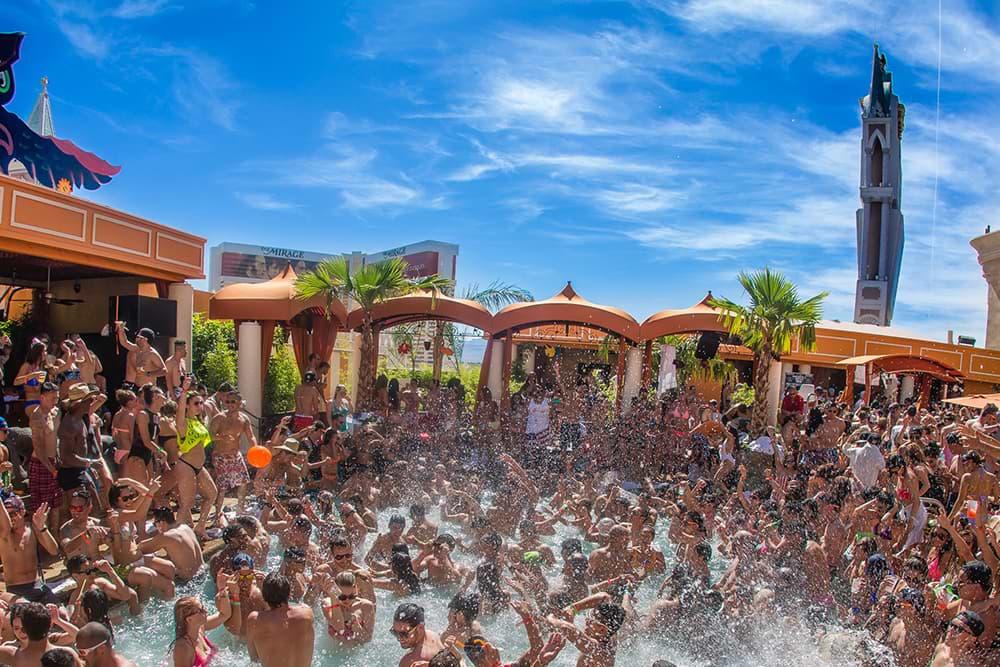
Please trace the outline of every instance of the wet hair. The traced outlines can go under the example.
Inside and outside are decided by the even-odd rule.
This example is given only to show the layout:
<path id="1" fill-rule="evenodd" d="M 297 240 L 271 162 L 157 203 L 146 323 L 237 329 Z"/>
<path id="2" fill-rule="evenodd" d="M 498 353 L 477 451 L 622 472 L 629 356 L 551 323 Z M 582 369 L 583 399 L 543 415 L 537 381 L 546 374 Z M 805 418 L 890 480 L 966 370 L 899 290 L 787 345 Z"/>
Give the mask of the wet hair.
<path id="1" fill-rule="evenodd" d="M 700 557 L 707 562 L 711 559 L 712 555 L 712 549 L 711 545 L 707 542 L 702 542 L 697 544 L 695 548 L 695 553 Z"/>
<path id="2" fill-rule="evenodd" d="M 427 513 L 426 507 L 422 504 L 417 503 L 410 506 L 410 514 L 416 517 L 425 518 Z"/>
<path id="3" fill-rule="evenodd" d="M 77 663 L 77 659 L 73 652 L 65 648 L 57 647 L 47 651 L 40 657 L 40 663 L 41 667 L 76 667 Z"/>
<path id="4" fill-rule="evenodd" d="M 307 559 L 306 553 L 302 548 L 293 546 L 285 549 L 283 556 L 283 560 L 285 561 L 297 563 L 305 563 Z M 252 566 L 252 560 L 251 562 L 251 568 Z"/>
<path id="5" fill-rule="evenodd" d="M 968 579 L 972 583 L 978 584 L 988 594 L 992 587 L 992 570 L 983 560 L 974 560 L 966 563 L 962 566 L 961 571 Z"/>
<path id="6" fill-rule="evenodd" d="M 67 570 L 71 575 L 83 573 L 84 564 L 85 565 L 91 561 L 90 557 L 85 554 L 76 554 L 69 557 L 66 561 L 66 566 Z"/>
<path id="7" fill-rule="evenodd" d="M 569 567 L 569 569 L 573 576 L 581 579 L 587 575 L 589 563 L 587 557 L 581 553 L 574 553 L 567 558 L 565 562 Z"/>
<path id="8" fill-rule="evenodd" d="M 390 561 L 390 566 L 395 576 L 404 584 L 409 588 L 412 594 L 419 594 L 421 591 L 421 584 L 419 578 L 416 574 L 413 569 L 412 561 L 408 553 L 404 553 L 396 550 L 391 556 Z"/>
<path id="9" fill-rule="evenodd" d="M 488 546 L 497 551 L 501 549 L 503 545 L 503 538 L 498 532 L 491 532 L 483 537 L 481 541 L 484 545 Z"/>
<path id="10" fill-rule="evenodd" d="M 928 572 L 928 566 L 926 560 L 919 556 L 910 556 L 904 562 L 904 569 L 910 569 L 919 572 L 922 576 L 926 576 Z"/>
<path id="11" fill-rule="evenodd" d="M 595 613 L 597 620 L 603 624 L 608 628 L 610 635 L 614 635 L 621 627 L 625 619 L 625 612 L 621 605 L 610 602 L 603 602 L 596 608 Z"/>
<path id="12" fill-rule="evenodd" d="M 198 598 L 194 596 L 182 596 L 176 600 L 173 611 L 175 626 L 175 635 L 171 645 L 183 639 L 187 636 L 187 619 L 196 613 L 201 604 Z"/>
<path id="13" fill-rule="evenodd" d="M 457 593 L 448 604 L 448 609 L 462 614 L 466 622 L 470 624 L 477 618 L 480 612 L 481 603 L 480 596 L 475 593 Z"/>
<path id="14" fill-rule="evenodd" d="M 311 535 L 313 528 L 312 523 L 304 516 L 299 516 L 294 519 L 292 526 L 294 530 L 306 532 L 307 534 Z"/>
<path id="15" fill-rule="evenodd" d="M 560 545 L 560 551 L 564 558 L 570 554 L 575 553 L 583 553 L 582 542 L 577 538 L 567 538 L 562 541 Z"/>
<path id="16" fill-rule="evenodd" d="M 336 574 L 334 578 L 335 583 L 340 587 L 352 587 L 357 585 L 356 578 L 354 572 L 348 571 L 343 571 Z"/>
<path id="17" fill-rule="evenodd" d="M 25 359 L 25 363 L 32 365 L 38 364 L 44 356 L 47 348 L 43 342 L 39 341 L 34 341 L 30 346 Z"/>
<path id="18" fill-rule="evenodd" d="M 456 540 L 451 534 L 447 533 L 441 533 L 433 540 L 433 544 L 438 545 L 448 545 L 450 549 L 454 549 L 456 545 Z"/>
<path id="19" fill-rule="evenodd" d="M 48 609 L 41 603 L 26 603 L 22 608 L 19 616 L 23 630 L 30 640 L 35 641 L 40 641 L 46 638 L 51 626 L 51 618 Z"/>
<path id="20" fill-rule="evenodd" d="M 254 518 L 248 515 L 238 515 L 235 519 L 236 523 L 243 527 L 247 534 L 251 538 L 256 537 L 259 530 L 258 525 Z"/>
<path id="21" fill-rule="evenodd" d="M 71 493 L 71 499 L 77 498 L 85 501 L 88 505 L 92 503 L 92 497 L 90 492 L 85 488 L 79 488 Z"/>
<path id="22" fill-rule="evenodd" d="M 157 507 L 152 510 L 152 517 L 154 524 L 157 522 L 162 521 L 169 524 L 173 524 L 176 520 L 173 510 L 167 507 Z"/>
<path id="23" fill-rule="evenodd" d="M 148 383 L 142 386 L 139 390 L 139 394 L 141 397 L 144 404 L 151 405 L 154 400 L 157 388 L 156 384 Z"/>
<path id="24" fill-rule="evenodd" d="M 234 543 L 240 537 L 246 537 L 246 531 L 242 525 L 238 523 L 230 523 L 222 530 L 222 534 L 221 536 L 224 544 L 229 545 Z"/>
<path id="25" fill-rule="evenodd" d="M 435 654 L 428 663 L 428 667 L 462 667 L 462 659 L 457 655 L 448 649 L 443 649 Z"/>
<path id="26" fill-rule="evenodd" d="M 58 392 L 59 388 L 55 383 L 48 381 L 42 383 L 40 390 L 41 394 L 49 393 Z"/>
<path id="27" fill-rule="evenodd" d="M 954 620 L 958 620 L 964 623 L 968 628 L 973 637 L 977 638 L 982 635 L 985 629 L 985 624 L 982 618 L 977 612 L 970 610 L 965 610 L 956 615 Z"/>
<path id="28" fill-rule="evenodd" d="M 390 516 L 388 523 L 390 529 L 395 525 L 401 526 L 405 527 L 406 521 L 402 515 L 394 514 Z"/>
<path id="29" fill-rule="evenodd" d="M 477 567 L 476 574 L 477 587 L 481 597 L 494 602 L 502 600 L 506 598 L 506 594 L 501 587 L 502 578 L 500 569 L 497 564 L 488 562 Z"/>
<path id="30" fill-rule="evenodd" d="M 83 594 L 81 601 L 82 608 L 88 621 L 102 625 L 107 629 L 109 635 L 113 636 L 114 633 L 109 614 L 110 602 L 108 596 L 104 591 L 98 588 L 92 588 Z"/>
<path id="31" fill-rule="evenodd" d="M 336 534 L 332 536 L 329 542 L 329 550 L 332 551 L 336 548 L 349 548 L 353 550 L 351 543 L 345 534 Z"/>
<path id="32" fill-rule="evenodd" d="M 423 607 L 414 603 L 403 603 L 397 607 L 393 615 L 393 622 L 401 622 L 413 626 L 422 625 L 425 621 L 425 615 Z"/>
<path id="33" fill-rule="evenodd" d="M 290 581 L 286 576 L 276 572 L 270 572 L 264 579 L 261 589 L 263 598 L 270 608 L 274 609 L 288 602 L 290 594 Z"/>

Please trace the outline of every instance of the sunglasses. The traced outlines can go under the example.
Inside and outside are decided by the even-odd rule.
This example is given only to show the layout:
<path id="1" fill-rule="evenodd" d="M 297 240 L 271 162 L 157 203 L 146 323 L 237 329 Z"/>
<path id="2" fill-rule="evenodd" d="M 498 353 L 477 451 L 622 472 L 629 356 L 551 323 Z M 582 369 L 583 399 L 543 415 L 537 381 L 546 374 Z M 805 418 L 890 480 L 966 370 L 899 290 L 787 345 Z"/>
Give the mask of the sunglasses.
<path id="1" fill-rule="evenodd" d="M 340 594 L 339 596 L 338 594 L 338 599 L 343 602 L 343 601 L 352 600 L 357 598 L 357 594 L 344 595 L 346 594 Z"/>
<path id="2" fill-rule="evenodd" d="M 950 634 L 953 630 L 959 633 L 965 633 L 974 636 L 969 628 L 957 622 L 953 621 L 948 625 L 948 633 Z"/>
<path id="3" fill-rule="evenodd" d="M 417 626 L 415 625 L 404 631 L 398 631 L 394 628 L 389 629 L 390 634 L 397 638 L 397 639 L 401 639 L 409 636 L 413 633 Z"/>
<path id="4" fill-rule="evenodd" d="M 140 496 L 137 494 L 123 494 L 119 496 L 122 501 L 127 503 L 137 499 Z"/>
<path id="5" fill-rule="evenodd" d="M 108 643 L 109 640 L 105 640 L 91 647 L 85 648 L 77 646 L 77 652 L 81 658 L 85 658 L 93 651 Z"/>
<path id="6" fill-rule="evenodd" d="M 334 560 L 339 561 L 343 560 L 350 559 L 353 557 L 353 553 L 349 553 L 347 554 L 334 554 L 333 557 Z"/>
<path id="7" fill-rule="evenodd" d="M 69 511 L 72 513 L 77 513 L 82 512 L 86 510 L 86 505 L 72 505 L 72 503 L 69 507 Z"/>

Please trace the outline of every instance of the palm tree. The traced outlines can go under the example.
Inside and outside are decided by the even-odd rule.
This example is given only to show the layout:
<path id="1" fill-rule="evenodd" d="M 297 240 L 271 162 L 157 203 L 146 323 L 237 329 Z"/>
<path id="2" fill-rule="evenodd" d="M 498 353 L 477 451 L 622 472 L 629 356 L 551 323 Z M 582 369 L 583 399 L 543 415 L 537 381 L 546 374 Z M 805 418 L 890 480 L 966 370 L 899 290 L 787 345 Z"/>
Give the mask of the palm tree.
<path id="1" fill-rule="evenodd" d="M 313 270 L 298 276 L 295 285 L 297 297 L 306 300 L 320 295 L 325 296 L 328 307 L 336 300 L 354 300 L 363 311 L 361 355 L 356 406 L 360 409 L 369 407 L 376 368 L 372 353 L 374 344 L 372 312 L 375 306 L 388 299 L 423 290 L 443 290 L 451 285 L 451 281 L 436 274 L 418 279 L 410 279 L 406 277 L 407 262 L 401 258 L 394 258 L 364 266 L 352 273 L 346 259 L 340 256 L 321 261 Z"/>
<path id="2" fill-rule="evenodd" d="M 475 283 L 468 285 L 462 294 L 460 298 L 478 302 L 492 312 L 496 312 L 504 307 L 513 303 L 534 301 L 533 295 L 527 290 L 513 284 L 494 281 L 482 289 Z M 449 347 L 453 350 L 456 370 L 460 371 L 461 360 L 465 342 L 463 334 L 454 324 L 447 323 L 440 330 Z"/>
<path id="3" fill-rule="evenodd" d="M 710 305 L 718 310 L 720 319 L 731 334 L 736 336 L 754 353 L 754 387 L 756 399 L 752 408 L 751 427 L 753 434 L 762 432 L 768 420 L 767 398 L 771 363 L 790 351 L 793 340 L 798 340 L 801 350 L 811 350 L 815 344 L 815 326 L 822 316 L 822 303 L 829 293 L 823 292 L 804 300 L 800 300 L 796 286 L 781 273 L 765 268 L 751 273 L 740 272 L 738 279 L 749 298 L 749 305 L 743 306 L 725 298 L 711 298 Z"/>

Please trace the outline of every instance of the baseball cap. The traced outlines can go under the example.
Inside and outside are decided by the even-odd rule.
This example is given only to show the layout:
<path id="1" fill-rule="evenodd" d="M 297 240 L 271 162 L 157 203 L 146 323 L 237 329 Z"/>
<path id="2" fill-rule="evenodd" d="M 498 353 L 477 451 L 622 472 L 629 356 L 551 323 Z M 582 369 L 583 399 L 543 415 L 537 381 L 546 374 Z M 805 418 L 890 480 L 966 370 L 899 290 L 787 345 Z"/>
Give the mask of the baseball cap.
<path id="1" fill-rule="evenodd" d="M 7 430 L 8 428 L 8 424 L 5 418 L 4 417 L 0 417 L 0 430 Z"/>

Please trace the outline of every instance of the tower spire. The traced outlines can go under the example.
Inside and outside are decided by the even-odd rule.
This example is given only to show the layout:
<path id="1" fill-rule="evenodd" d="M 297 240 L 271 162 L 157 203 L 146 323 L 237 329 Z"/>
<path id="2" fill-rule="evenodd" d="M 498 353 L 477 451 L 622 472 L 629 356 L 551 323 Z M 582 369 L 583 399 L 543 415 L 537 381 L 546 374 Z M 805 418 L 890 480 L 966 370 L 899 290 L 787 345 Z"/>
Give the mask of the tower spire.
<path id="1" fill-rule="evenodd" d="M 40 81 L 42 88 L 31 113 L 28 120 L 28 125 L 33 131 L 42 136 L 54 136 L 54 126 L 52 118 L 50 98 L 47 89 L 48 81 L 47 77 L 42 77 Z"/>

